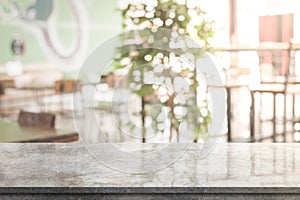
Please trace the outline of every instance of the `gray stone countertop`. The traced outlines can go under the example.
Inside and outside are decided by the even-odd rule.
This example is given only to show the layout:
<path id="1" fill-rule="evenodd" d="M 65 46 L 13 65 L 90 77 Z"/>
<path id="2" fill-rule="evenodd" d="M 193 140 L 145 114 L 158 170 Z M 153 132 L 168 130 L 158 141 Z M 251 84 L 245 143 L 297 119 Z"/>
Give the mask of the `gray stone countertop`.
<path id="1" fill-rule="evenodd" d="M 202 144 L 111 144 L 107 143 L 92 145 L 87 148 L 80 143 L 71 144 L 0 144 L 0 188 L 9 187 L 90 187 L 105 188 L 134 187 L 139 188 L 150 187 L 159 187 L 172 188 L 176 187 L 193 188 L 232 188 L 236 187 L 243 188 L 274 188 L 273 192 L 278 188 L 291 188 L 299 193 L 300 183 L 300 144 L 222 144 L 218 143 L 208 156 L 200 159 L 199 154 Z M 112 153 L 112 146 L 117 150 Z M 145 169 L 143 171 L 137 169 Z"/>

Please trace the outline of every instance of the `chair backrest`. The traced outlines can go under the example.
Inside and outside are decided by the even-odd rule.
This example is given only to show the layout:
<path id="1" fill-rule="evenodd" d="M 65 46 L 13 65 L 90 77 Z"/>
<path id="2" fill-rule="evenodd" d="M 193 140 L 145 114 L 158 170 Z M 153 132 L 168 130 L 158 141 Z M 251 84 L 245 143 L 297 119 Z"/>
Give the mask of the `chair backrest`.
<path id="1" fill-rule="evenodd" d="M 3 95 L 5 92 L 5 85 L 2 83 L 0 83 L 0 95 Z"/>
<path id="2" fill-rule="evenodd" d="M 295 78 L 290 76 L 294 76 L 296 74 L 292 75 L 292 71 L 293 71 L 295 66 L 294 65 L 294 59 L 295 59 L 293 54 L 294 54 L 293 46 L 291 42 L 289 44 L 288 55 L 287 68 L 285 74 L 285 78 L 284 91 L 286 92 L 291 78 Z"/>
<path id="3" fill-rule="evenodd" d="M 286 44 L 288 43 L 280 43 L 276 44 L 273 44 L 273 48 L 266 50 L 259 51 L 260 61 L 260 79 L 261 83 L 268 83 L 275 84 L 283 86 L 283 89 L 285 93 L 291 80 L 292 76 L 291 72 L 292 72 L 294 67 L 293 64 L 293 51 L 294 51 L 292 43 Z M 264 72 L 268 71 L 268 73 L 263 73 L 264 67 L 266 66 L 270 68 Z M 268 63 L 267 65 L 265 64 Z"/>
<path id="4" fill-rule="evenodd" d="M 68 93 L 77 92 L 81 90 L 81 83 L 80 81 L 70 80 L 59 80 L 55 81 L 55 92 L 58 93 Z"/>
<path id="5" fill-rule="evenodd" d="M 55 124 L 55 115 L 50 113 L 37 113 L 29 112 L 21 110 L 18 117 L 18 121 L 19 125 L 24 126 L 28 126 L 46 128 L 54 128 Z"/>
<path id="6" fill-rule="evenodd" d="M 281 83 L 285 82 L 285 77 L 286 79 L 289 72 L 290 58 L 291 45 L 286 43 L 273 43 L 269 48 L 263 49 L 259 51 L 258 50 L 259 55 L 260 73 L 260 78 L 262 82 L 275 82 L 279 80 Z M 264 47 L 263 43 L 261 47 Z"/>

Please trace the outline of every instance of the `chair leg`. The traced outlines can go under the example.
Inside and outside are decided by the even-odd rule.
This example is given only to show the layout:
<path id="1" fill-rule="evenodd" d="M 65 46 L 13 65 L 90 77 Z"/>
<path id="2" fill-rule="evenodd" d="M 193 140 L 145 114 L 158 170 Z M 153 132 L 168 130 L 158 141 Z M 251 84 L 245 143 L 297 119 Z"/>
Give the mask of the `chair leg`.
<path id="1" fill-rule="evenodd" d="M 293 120 L 294 120 L 296 116 L 295 109 L 295 101 L 296 97 L 294 93 L 292 96 L 292 114 Z"/>
<path id="2" fill-rule="evenodd" d="M 287 128 L 286 130 L 287 116 L 287 107 L 286 109 L 287 104 L 286 106 L 287 100 L 287 94 L 284 93 L 283 96 L 284 100 L 283 107 L 284 105 L 283 120 L 283 141 L 286 142 L 286 134 Z M 292 108 L 294 111 L 294 106 L 292 103 Z M 293 118 L 294 120 L 294 115 Z"/>
<path id="3" fill-rule="evenodd" d="M 273 120 L 272 118 L 273 126 L 273 142 L 276 142 L 276 112 L 277 114 L 276 109 L 276 94 L 273 94 Z"/>
<path id="4" fill-rule="evenodd" d="M 251 91 L 250 93 L 251 99 L 250 114 L 250 142 L 255 142 L 255 101 L 254 94 L 255 96 L 254 92 Z"/>
<path id="5" fill-rule="evenodd" d="M 262 115 L 263 101 L 263 93 L 259 93 L 259 109 L 257 114 L 259 117 L 258 121 L 259 119 L 258 127 L 259 133 L 258 133 L 260 138 L 262 137 L 262 133 L 263 133 L 262 127 L 263 121 L 262 117 L 261 113 Z"/>
<path id="6" fill-rule="evenodd" d="M 227 137 L 228 135 L 227 140 L 228 142 L 232 142 L 231 127 L 231 93 L 230 88 L 226 88 L 227 94 L 227 130 L 228 128 L 227 133 Z"/>

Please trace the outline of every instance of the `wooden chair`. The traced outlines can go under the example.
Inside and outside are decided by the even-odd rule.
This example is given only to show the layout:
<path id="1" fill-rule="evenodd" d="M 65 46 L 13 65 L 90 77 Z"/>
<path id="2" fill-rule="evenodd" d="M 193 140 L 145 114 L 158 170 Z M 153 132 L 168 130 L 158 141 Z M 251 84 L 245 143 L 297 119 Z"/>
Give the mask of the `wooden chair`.
<path id="1" fill-rule="evenodd" d="M 3 95 L 5 92 L 5 85 L 2 83 L 0 83 L 0 95 Z"/>
<path id="2" fill-rule="evenodd" d="M 80 81 L 72 80 L 59 80 L 55 81 L 55 92 L 58 93 L 66 93 L 79 92 L 81 89 L 81 83 Z"/>
<path id="3" fill-rule="evenodd" d="M 55 83 L 55 93 L 59 95 L 59 112 L 60 114 L 64 114 L 67 113 L 68 109 L 65 109 L 65 99 L 66 95 L 70 95 L 74 93 L 80 92 L 82 87 L 80 81 L 72 80 L 57 80 Z"/>
<path id="4" fill-rule="evenodd" d="M 28 126 L 39 127 L 44 128 L 53 129 L 55 125 L 55 116 L 54 114 L 46 113 L 38 113 L 28 112 L 21 110 L 18 117 L 18 122 L 20 126 Z"/>
<path id="5" fill-rule="evenodd" d="M 250 119 L 250 125 L 251 141 L 253 142 L 257 141 L 261 141 L 265 139 L 272 139 L 275 143 L 279 135 L 283 136 L 283 141 L 286 142 L 286 123 L 287 119 L 286 100 L 286 96 L 288 85 L 289 79 L 289 75 L 291 56 L 291 44 L 288 49 L 280 48 L 276 48 L 271 52 L 276 53 L 287 52 L 289 59 L 288 58 L 287 68 L 284 70 L 281 69 L 283 65 L 282 60 L 278 59 L 279 56 L 273 55 L 274 60 L 272 60 L 272 70 L 277 68 L 282 72 L 281 76 L 282 80 L 279 81 L 275 79 L 271 80 L 264 81 L 263 75 L 261 75 L 261 83 L 254 87 L 249 87 L 250 92 L 251 96 Z M 262 108 L 263 94 L 268 94 L 272 95 L 273 99 L 272 117 L 271 119 L 261 119 Z M 272 122 L 272 133 L 268 136 L 261 136 L 258 138 L 255 132 L 256 126 L 256 122 L 259 122 L 260 135 L 262 131 L 261 127 L 262 123 L 267 122 Z M 278 96 L 282 96 L 284 100 L 284 109 L 282 115 L 282 119 L 278 118 L 277 100 Z M 255 93 L 256 94 L 260 93 L 260 111 L 258 114 L 258 121 L 256 118 Z M 278 132 L 277 125 L 280 121 L 283 127 L 283 132 Z M 262 70 L 262 66 L 260 66 L 260 70 Z"/>
<path id="6" fill-rule="evenodd" d="M 7 86 L 7 84 L 5 82 L 1 81 L 0 84 L 0 118 L 3 119 L 9 119 L 13 118 L 17 116 L 19 112 L 19 109 L 15 107 L 10 107 L 6 106 L 4 102 L 5 96 L 5 89 Z"/>

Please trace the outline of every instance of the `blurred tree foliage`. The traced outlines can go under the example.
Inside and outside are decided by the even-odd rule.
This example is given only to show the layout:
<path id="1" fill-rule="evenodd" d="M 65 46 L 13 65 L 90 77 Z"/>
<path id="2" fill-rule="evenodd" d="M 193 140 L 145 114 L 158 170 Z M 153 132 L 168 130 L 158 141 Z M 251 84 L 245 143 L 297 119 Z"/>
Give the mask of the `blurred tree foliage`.
<path id="1" fill-rule="evenodd" d="M 162 105 L 153 107 L 148 113 L 146 108 L 144 113 L 146 118 L 150 118 L 153 130 L 157 133 L 163 133 L 167 130 L 170 134 L 170 142 L 176 131 L 178 141 L 180 135 L 189 133 L 193 134 L 193 141 L 197 142 L 200 137 L 203 141 L 207 137 L 206 133 L 211 120 L 211 114 L 209 111 L 206 92 L 201 91 L 201 78 L 197 72 L 196 61 L 203 56 L 206 51 L 211 52 L 212 48 L 210 44 L 210 40 L 214 34 L 212 26 L 214 22 L 207 20 L 207 14 L 197 5 L 197 1 L 188 0 L 184 1 L 180 0 L 154 0 L 150 1 L 144 0 L 139 1 L 135 0 L 119 0 L 119 10 L 122 12 L 123 20 L 122 26 L 125 33 L 120 38 L 122 42 L 122 46 L 118 48 L 119 56 L 117 56 L 114 62 L 114 72 L 120 71 L 126 71 L 127 75 L 127 87 L 134 93 L 142 97 L 143 103 L 148 104 Z M 186 36 L 197 42 L 199 48 L 189 48 L 188 51 L 175 51 L 163 50 L 177 45 L 182 35 Z M 163 28 L 168 29 L 171 33 L 170 37 L 166 37 L 159 30 Z M 166 48 L 155 48 L 158 44 L 164 46 L 160 43 L 164 43 Z M 143 133 L 144 138 L 147 133 L 146 128 Z M 123 49 L 130 49 L 127 52 Z"/>

